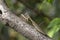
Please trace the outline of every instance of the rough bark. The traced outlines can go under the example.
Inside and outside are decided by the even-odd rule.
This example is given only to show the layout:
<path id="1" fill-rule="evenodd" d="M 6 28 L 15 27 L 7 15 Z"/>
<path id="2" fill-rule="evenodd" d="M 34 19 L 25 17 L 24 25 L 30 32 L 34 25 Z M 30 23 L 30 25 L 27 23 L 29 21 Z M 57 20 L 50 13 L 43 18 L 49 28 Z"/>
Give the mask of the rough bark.
<path id="1" fill-rule="evenodd" d="M 2 21 L 6 23 L 6 24 L 15 30 L 23 35 L 31 40 L 52 40 L 52 39 L 46 36 L 39 32 L 32 26 L 25 22 L 20 18 L 13 14 L 7 7 L 4 3 L 3 1 L 5 0 L 0 0 L 0 11 L 1 9 L 2 13 L 0 13 L 0 21 Z M 6 21 L 4 21 L 4 20 L 5 20 Z"/>

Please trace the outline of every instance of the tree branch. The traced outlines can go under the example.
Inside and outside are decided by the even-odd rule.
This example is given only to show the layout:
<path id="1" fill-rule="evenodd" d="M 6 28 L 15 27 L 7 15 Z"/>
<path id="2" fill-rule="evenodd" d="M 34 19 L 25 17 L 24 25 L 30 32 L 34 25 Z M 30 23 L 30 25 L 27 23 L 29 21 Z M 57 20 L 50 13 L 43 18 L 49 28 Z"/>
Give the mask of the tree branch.
<path id="1" fill-rule="evenodd" d="M 7 7 L 3 1 L 5 0 L 0 0 L 0 10 L 2 11 L 2 15 L 0 12 L 0 20 L 8 24 L 11 28 L 12 28 L 26 37 L 32 40 L 52 40 L 52 39 L 46 36 L 39 32 L 32 26 L 25 22 L 20 18 L 13 14 Z M 1 20 L 1 19 L 2 19 L 3 20 Z M 6 21 L 3 21 L 4 20 Z"/>

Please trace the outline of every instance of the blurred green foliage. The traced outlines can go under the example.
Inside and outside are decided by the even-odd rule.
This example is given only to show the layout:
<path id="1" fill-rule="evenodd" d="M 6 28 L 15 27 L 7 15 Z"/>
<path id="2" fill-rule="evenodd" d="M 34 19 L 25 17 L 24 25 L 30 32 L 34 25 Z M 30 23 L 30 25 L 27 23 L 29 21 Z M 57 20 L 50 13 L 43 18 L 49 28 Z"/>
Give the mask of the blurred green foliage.
<path id="1" fill-rule="evenodd" d="M 55 33 L 57 33 L 60 29 L 60 18 L 56 18 L 52 20 L 48 26 L 49 32 L 48 30 L 48 35 L 51 37 L 53 37 Z"/>

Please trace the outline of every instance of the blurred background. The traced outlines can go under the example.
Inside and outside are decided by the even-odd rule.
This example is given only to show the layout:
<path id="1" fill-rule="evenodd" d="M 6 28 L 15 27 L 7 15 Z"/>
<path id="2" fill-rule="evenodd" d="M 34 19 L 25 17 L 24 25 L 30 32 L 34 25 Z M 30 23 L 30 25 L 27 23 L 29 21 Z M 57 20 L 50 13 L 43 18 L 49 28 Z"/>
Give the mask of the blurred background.
<path id="1" fill-rule="evenodd" d="M 39 28 L 41 28 L 44 33 L 55 40 L 60 40 L 60 0 L 5 0 L 5 2 L 8 8 L 14 13 L 18 16 L 22 15 L 20 14 L 25 14 L 27 12 L 33 21 L 37 23 L 35 24 L 38 24 Z M 5 25 L 1 22 L 0 23 L 0 40 L 30 40 L 26 38 L 22 35 L 16 32 L 16 31 L 9 27 Z"/>

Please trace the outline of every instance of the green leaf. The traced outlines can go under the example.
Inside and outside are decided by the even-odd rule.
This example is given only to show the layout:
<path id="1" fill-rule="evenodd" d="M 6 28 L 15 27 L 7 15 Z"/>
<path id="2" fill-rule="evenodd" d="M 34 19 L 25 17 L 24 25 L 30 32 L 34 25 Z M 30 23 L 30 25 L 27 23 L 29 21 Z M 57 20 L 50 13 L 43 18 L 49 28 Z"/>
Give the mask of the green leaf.
<path id="1" fill-rule="evenodd" d="M 59 31 L 60 29 L 60 18 L 54 18 L 56 19 L 52 20 L 48 26 L 48 28 L 49 30 L 47 34 L 49 35 L 47 36 L 53 37 L 55 33 Z"/>
<path id="2" fill-rule="evenodd" d="M 48 1 L 46 2 L 53 3 L 54 0 L 45 0 Z"/>

